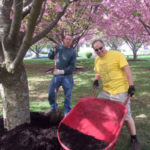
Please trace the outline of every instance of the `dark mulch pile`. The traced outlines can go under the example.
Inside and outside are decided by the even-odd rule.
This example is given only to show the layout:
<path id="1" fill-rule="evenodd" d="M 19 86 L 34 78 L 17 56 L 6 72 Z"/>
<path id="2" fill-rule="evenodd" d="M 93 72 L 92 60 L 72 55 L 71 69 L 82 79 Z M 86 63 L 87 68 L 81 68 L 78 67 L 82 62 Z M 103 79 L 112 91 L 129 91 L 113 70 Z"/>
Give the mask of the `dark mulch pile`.
<path id="1" fill-rule="evenodd" d="M 19 126 L 12 130 L 8 132 L 3 128 L 3 120 L 1 116 L 0 119 L 0 150 L 63 150 L 60 145 L 57 138 L 57 127 L 59 123 L 60 122 L 54 123 L 53 124 L 49 121 L 49 117 L 48 117 L 41 113 L 37 113 L 33 112 L 35 113 L 31 113 L 31 122 L 30 124 L 26 124 Z"/>
<path id="2" fill-rule="evenodd" d="M 86 135 L 76 130 L 71 128 L 68 126 L 64 124 L 61 124 L 59 131 L 61 140 L 69 149 L 74 150 L 101 150 L 105 148 L 109 145 L 109 143 L 101 140 L 98 140 L 91 136 Z M 68 141 L 69 139 L 69 143 Z"/>
<path id="3" fill-rule="evenodd" d="M 17 127 L 9 132 L 4 129 L 3 124 L 3 120 L 1 116 L 0 119 L 0 150 L 63 150 L 63 149 L 58 141 L 57 134 L 57 128 L 60 121 L 60 117 L 54 124 L 54 120 L 53 123 L 51 119 L 53 118 L 48 115 L 44 115 L 43 113 L 32 112 L 31 115 L 31 123 L 29 124 L 25 124 Z M 73 150 L 99 150 L 105 147 L 110 144 L 103 141 L 98 140 L 90 136 L 85 135 L 81 133 L 76 130 L 69 128 L 63 124 L 62 125 L 59 131 L 61 140 L 62 140 L 64 144 Z"/>

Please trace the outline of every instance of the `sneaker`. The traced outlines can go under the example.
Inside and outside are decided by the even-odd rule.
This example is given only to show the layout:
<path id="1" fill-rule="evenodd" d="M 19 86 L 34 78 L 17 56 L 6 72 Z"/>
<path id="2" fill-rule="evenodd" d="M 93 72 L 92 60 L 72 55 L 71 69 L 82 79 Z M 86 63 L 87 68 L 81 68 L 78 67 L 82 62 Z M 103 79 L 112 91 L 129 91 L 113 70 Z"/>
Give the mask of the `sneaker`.
<path id="1" fill-rule="evenodd" d="M 131 139 L 131 150 L 141 150 L 139 143 L 137 139 Z"/>

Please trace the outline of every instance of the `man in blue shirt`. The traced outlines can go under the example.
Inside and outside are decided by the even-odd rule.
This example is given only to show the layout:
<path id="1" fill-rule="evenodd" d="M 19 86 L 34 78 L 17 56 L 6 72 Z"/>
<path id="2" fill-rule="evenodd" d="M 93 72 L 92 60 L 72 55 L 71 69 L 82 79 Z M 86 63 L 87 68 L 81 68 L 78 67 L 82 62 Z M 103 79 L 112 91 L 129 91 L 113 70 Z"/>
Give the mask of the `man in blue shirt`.
<path id="1" fill-rule="evenodd" d="M 53 60 L 56 54 L 56 68 L 55 68 L 53 73 L 54 75 L 50 83 L 49 88 L 49 93 L 48 99 L 51 106 L 51 111 L 56 111 L 58 108 L 58 104 L 55 104 L 55 87 L 57 92 L 58 92 L 60 86 L 62 86 L 64 90 L 65 98 L 64 105 L 64 109 L 65 109 L 64 113 L 66 116 L 71 109 L 72 91 L 74 83 L 73 78 L 73 72 L 75 68 L 76 60 L 76 53 L 74 49 L 72 48 L 71 47 L 73 41 L 73 37 L 69 35 L 64 36 L 63 45 L 59 45 L 56 49 L 56 53 L 52 50 L 50 50 L 48 57 Z"/>

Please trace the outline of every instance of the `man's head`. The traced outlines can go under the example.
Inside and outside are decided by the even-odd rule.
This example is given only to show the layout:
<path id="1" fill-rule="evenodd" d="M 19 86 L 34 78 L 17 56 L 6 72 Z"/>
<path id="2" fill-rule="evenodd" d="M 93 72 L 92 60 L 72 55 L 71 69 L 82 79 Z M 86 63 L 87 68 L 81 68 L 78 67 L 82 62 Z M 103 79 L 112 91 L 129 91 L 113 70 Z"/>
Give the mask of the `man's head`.
<path id="1" fill-rule="evenodd" d="M 73 41 L 73 37 L 70 35 L 66 35 L 64 38 L 63 43 L 65 47 L 70 48 L 72 44 Z"/>
<path id="2" fill-rule="evenodd" d="M 106 52 L 107 54 L 107 49 L 106 51 L 104 43 L 102 40 L 95 40 L 94 42 L 93 40 L 92 47 L 94 49 L 98 56 L 102 57 L 105 56 Z"/>

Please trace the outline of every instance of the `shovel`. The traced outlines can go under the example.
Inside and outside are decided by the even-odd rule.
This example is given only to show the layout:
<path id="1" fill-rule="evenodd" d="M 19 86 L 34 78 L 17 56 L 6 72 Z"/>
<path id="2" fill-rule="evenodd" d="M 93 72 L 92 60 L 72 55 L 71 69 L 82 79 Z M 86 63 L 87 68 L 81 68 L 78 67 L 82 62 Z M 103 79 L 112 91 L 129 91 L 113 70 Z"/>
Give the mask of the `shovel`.
<path id="1" fill-rule="evenodd" d="M 56 123 L 60 122 L 63 118 L 63 114 L 59 109 L 58 111 L 57 104 L 57 85 L 56 87 L 57 83 L 57 79 L 55 74 L 54 76 L 54 85 L 55 99 L 54 105 L 55 107 L 55 111 L 51 111 L 50 114 L 50 122 L 52 123 Z M 54 64 L 54 70 L 57 69 L 56 62 L 57 57 L 56 54 L 56 50 L 53 52 L 55 53 L 54 60 L 55 61 Z"/>

